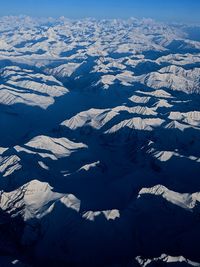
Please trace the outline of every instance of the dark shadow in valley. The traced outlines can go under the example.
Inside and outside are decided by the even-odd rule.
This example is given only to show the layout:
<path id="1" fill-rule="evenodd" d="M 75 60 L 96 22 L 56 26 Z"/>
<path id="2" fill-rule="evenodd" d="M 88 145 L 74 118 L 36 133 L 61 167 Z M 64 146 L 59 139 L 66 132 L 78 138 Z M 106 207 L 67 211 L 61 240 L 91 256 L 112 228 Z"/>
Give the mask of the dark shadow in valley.
<path id="1" fill-rule="evenodd" d="M 0 146 L 10 148 L 1 155 L 6 157 L 17 155 L 20 159 L 21 169 L 16 170 L 8 177 L 1 177 L 1 187 L 5 192 L 14 190 L 35 179 L 49 184 L 54 192 L 65 194 L 72 194 L 80 200 L 80 213 L 75 211 L 59 201 L 55 202 L 51 212 L 42 218 L 36 220 L 42 232 L 30 247 L 25 245 L 25 253 L 37 267 L 46 264 L 64 266 L 102 266 L 108 263 L 127 263 L 138 255 L 148 258 L 158 257 L 164 253 L 171 255 L 182 255 L 194 261 L 200 261 L 198 247 L 198 242 L 200 237 L 198 213 L 189 211 L 171 203 L 162 197 L 148 194 L 140 196 L 137 200 L 138 192 L 144 187 L 149 187 L 160 184 L 176 192 L 193 193 L 200 190 L 200 183 L 199 179 L 200 163 L 190 157 L 200 157 L 199 150 L 200 145 L 199 130 L 191 127 L 182 131 L 172 126 L 171 128 L 155 127 L 150 131 L 125 126 L 113 134 L 104 132 L 123 120 L 133 118 L 137 116 L 143 118 L 153 118 L 153 116 L 132 114 L 122 112 L 98 130 L 93 129 L 88 125 L 82 129 L 72 130 L 59 126 L 61 122 L 91 108 L 112 108 L 128 102 L 131 108 L 137 105 L 127 100 L 137 89 L 142 90 L 149 95 L 153 90 L 140 84 L 127 87 L 117 83 L 113 85 L 107 90 L 102 90 L 101 86 L 91 87 L 91 80 L 95 81 L 99 76 L 86 75 L 93 65 L 95 60 L 93 57 L 90 62 L 76 71 L 73 78 L 81 75 L 86 76 L 75 82 L 71 82 L 70 92 L 55 99 L 55 103 L 46 109 L 20 104 L 0 107 L 1 116 L 0 121 L 4 127 L 0 135 Z M 38 135 L 45 135 L 56 138 L 65 137 L 77 142 L 86 144 L 88 148 L 74 151 L 68 156 L 54 160 L 48 156 L 44 157 L 41 153 L 53 156 L 51 151 L 47 149 L 27 147 L 26 143 Z M 174 111 L 189 112 L 199 108 L 196 96 L 175 92 L 168 91 L 175 97 L 168 100 L 172 107 L 159 109 L 158 118 L 164 119 L 165 123 L 170 123 L 169 112 Z M 109 210 L 110 209 L 120 209 L 120 218 L 113 220 L 108 220 L 102 213 L 91 221 L 82 218 L 81 214 L 87 211 Z M 154 151 L 176 152 L 168 160 L 160 161 L 153 153 L 149 153 L 150 148 Z M 100 162 L 94 168 L 80 169 L 85 165 L 96 161 Z M 24 149 L 30 150 L 18 152 L 12 146 L 19 145 Z M 25 233 L 36 222 L 26 222 Z M 154 96 L 153 101 L 166 98 Z M 194 102 L 187 104 L 183 103 L 194 98 Z M 136 166 L 139 169 L 136 176 L 135 171 Z M 42 167 L 39 162 L 43 163 L 47 168 Z M 183 102 L 172 102 L 178 99 Z M 153 180 L 148 178 L 154 176 Z"/>
<path id="2" fill-rule="evenodd" d="M 29 244 L 30 256 L 31 262 L 35 262 L 34 266 L 43 266 L 48 263 L 52 266 L 71 266 L 75 267 L 86 266 L 91 267 L 96 266 L 101 267 L 111 264 L 124 264 L 123 266 L 133 261 L 134 258 L 139 255 L 145 258 L 154 258 L 159 257 L 163 254 L 174 256 L 182 255 L 188 259 L 198 262 L 200 261 L 198 246 L 198 241 L 200 236 L 200 232 L 198 228 L 199 222 L 198 215 L 182 208 L 167 201 L 161 196 L 153 196 L 149 194 L 144 194 L 140 198 L 133 202 L 125 209 L 120 211 L 120 217 L 113 220 L 108 220 L 103 213 L 95 216 L 94 220 L 87 220 L 80 215 L 76 210 L 67 207 L 64 203 L 57 201 L 54 205 L 52 211 L 45 216 L 38 220 L 27 222 L 24 233 L 24 237 L 28 240 L 33 230 L 31 226 L 40 225 L 40 230 L 33 244 Z"/>

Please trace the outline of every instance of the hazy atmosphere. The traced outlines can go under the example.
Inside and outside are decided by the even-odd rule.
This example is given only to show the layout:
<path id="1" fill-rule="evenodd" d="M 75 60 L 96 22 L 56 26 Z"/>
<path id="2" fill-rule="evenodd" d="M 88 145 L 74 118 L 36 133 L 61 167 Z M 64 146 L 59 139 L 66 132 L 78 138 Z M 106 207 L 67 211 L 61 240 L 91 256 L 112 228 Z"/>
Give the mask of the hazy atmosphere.
<path id="1" fill-rule="evenodd" d="M 86 17 L 105 18 L 122 18 L 135 17 L 139 18 L 146 17 L 150 17 L 158 20 L 169 21 L 167 22 L 175 21 L 189 23 L 199 23 L 200 21 L 199 11 L 200 7 L 200 0 L 168 0 L 166 1 L 160 0 L 103 0 L 99 1 L 95 0 L 1 0 L 1 6 L 0 15 L 20 15 L 22 14 L 34 16 L 65 16 L 71 18 L 82 18 Z"/>

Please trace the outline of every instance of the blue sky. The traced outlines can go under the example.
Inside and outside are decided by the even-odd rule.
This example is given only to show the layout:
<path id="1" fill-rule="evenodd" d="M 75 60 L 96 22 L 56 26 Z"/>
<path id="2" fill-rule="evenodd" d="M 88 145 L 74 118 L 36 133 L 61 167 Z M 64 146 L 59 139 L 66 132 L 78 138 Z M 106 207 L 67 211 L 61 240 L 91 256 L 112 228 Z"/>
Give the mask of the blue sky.
<path id="1" fill-rule="evenodd" d="M 22 14 L 36 16 L 51 16 L 55 17 L 64 16 L 71 18 L 95 17 L 98 18 L 109 18 L 150 17 L 158 20 L 169 21 L 176 21 L 193 23 L 194 22 L 200 23 L 200 0 L 0 0 L 0 16 L 5 15 L 18 15 Z"/>

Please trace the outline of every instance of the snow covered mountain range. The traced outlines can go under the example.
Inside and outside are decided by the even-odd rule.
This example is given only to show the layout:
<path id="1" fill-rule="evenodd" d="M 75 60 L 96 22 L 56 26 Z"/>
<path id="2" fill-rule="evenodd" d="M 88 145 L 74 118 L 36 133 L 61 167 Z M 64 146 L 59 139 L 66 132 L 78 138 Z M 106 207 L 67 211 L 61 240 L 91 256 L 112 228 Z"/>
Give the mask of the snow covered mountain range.
<path id="1" fill-rule="evenodd" d="M 71 20 L 62 17 L 58 19 L 39 19 L 22 16 L 20 17 L 0 17 L 0 235 L 0 266 L 62 266 L 115 267 L 126 266 L 143 267 L 176 265 L 185 266 L 200 266 L 199 242 L 200 238 L 200 43 L 189 35 L 187 25 L 169 25 L 149 19 L 138 20 L 134 18 L 127 20 L 97 20 L 93 19 Z"/>

